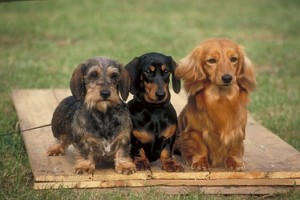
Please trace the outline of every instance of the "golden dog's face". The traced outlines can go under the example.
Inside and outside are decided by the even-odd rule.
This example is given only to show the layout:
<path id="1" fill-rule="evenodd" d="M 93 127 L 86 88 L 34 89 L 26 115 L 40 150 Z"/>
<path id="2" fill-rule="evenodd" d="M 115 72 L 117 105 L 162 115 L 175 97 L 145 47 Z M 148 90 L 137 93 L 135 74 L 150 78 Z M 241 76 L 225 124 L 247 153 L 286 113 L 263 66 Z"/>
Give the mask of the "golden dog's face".
<path id="1" fill-rule="evenodd" d="M 243 62 L 243 56 L 239 46 L 233 43 L 225 40 L 214 41 L 216 40 L 205 43 L 202 48 L 202 49 L 199 53 L 199 57 L 202 58 L 201 63 L 202 61 L 203 70 L 208 80 L 220 87 L 227 87 L 233 85 L 231 84 L 236 84 L 236 78 L 240 63 Z"/>
<path id="2" fill-rule="evenodd" d="M 237 85 L 247 91 L 253 91 L 256 85 L 255 74 L 254 69 L 250 61 L 246 56 L 242 47 L 232 41 L 225 39 L 212 39 L 206 41 L 199 45 L 187 56 L 180 61 L 178 67 L 175 72 L 176 76 L 183 79 L 185 83 L 185 89 L 190 94 L 194 94 L 202 90 L 205 86 L 205 84 L 214 85 L 222 89 L 230 88 L 233 85 Z"/>

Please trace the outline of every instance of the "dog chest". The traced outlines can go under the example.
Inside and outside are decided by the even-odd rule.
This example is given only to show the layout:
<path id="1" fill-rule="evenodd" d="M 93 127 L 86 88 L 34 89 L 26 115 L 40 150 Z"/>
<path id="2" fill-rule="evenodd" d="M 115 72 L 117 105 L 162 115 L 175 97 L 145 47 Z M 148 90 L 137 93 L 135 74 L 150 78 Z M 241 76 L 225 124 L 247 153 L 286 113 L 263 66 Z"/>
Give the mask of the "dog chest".
<path id="1" fill-rule="evenodd" d="M 76 113 L 75 114 L 73 122 L 73 134 L 75 141 L 77 136 L 79 140 L 83 135 L 92 135 L 93 137 L 102 139 L 109 140 L 115 137 L 122 131 L 123 127 L 127 128 L 131 126 L 130 117 L 129 113 L 125 106 L 126 105 L 121 105 L 117 107 L 109 107 L 105 113 L 101 112 L 97 110 L 83 110 L 86 108 L 83 108 Z"/>
<path id="2" fill-rule="evenodd" d="M 139 107 L 133 106 L 132 106 L 130 110 L 134 129 L 139 130 L 143 130 L 154 135 L 154 136 L 158 136 L 171 125 L 177 124 L 176 112 L 175 111 L 173 107 L 167 106 L 162 107 L 156 106 L 151 107 L 147 106 L 143 106 L 138 109 L 135 109 Z"/>

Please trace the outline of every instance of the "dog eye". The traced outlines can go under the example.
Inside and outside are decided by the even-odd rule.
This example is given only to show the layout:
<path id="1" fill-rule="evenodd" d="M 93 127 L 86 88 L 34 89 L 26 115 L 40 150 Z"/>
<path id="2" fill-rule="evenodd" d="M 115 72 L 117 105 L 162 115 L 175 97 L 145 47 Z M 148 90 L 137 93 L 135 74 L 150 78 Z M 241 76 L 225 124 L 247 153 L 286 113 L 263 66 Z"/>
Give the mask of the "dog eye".
<path id="1" fill-rule="evenodd" d="M 147 76 L 151 76 L 153 72 L 148 69 L 149 70 L 144 71 L 144 74 Z"/>
<path id="2" fill-rule="evenodd" d="M 230 60 L 233 64 L 235 62 L 239 59 L 236 57 L 231 57 Z"/>
<path id="3" fill-rule="evenodd" d="M 119 80 L 119 73 L 112 73 L 111 75 L 111 79 L 117 80 L 118 78 Z"/>
<path id="4" fill-rule="evenodd" d="M 206 61 L 211 64 L 214 64 L 218 61 L 214 58 L 211 58 Z"/>
<path id="5" fill-rule="evenodd" d="M 161 73 L 163 73 L 163 75 L 169 75 L 171 73 L 167 70 L 165 70 Z"/>
<path id="6" fill-rule="evenodd" d="M 97 78 L 98 77 L 98 73 L 95 71 L 94 71 L 90 73 L 89 76 L 91 78 Z"/>

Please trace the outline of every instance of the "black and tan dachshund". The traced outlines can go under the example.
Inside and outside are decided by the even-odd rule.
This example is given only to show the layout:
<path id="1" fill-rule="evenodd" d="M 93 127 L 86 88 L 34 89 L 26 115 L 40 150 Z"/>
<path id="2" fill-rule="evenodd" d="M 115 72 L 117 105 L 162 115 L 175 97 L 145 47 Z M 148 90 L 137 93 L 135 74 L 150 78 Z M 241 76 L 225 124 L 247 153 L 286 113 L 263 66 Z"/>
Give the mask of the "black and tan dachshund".
<path id="1" fill-rule="evenodd" d="M 178 171 L 183 171 L 183 167 L 172 157 L 172 150 L 175 139 L 175 134 L 177 127 L 177 114 L 170 101 L 170 93 L 169 88 L 170 76 L 172 73 L 172 82 L 174 93 L 180 93 L 180 80 L 176 78 L 173 74 L 177 65 L 171 56 L 167 56 L 159 53 L 148 53 L 135 58 L 126 65 L 125 68 L 128 72 L 131 79 L 131 85 L 130 92 L 134 95 L 133 99 L 128 102 L 128 105 L 133 125 L 133 133 L 131 139 L 132 143 L 131 155 L 138 170 L 151 170 L 149 163 L 160 159 L 162 164 L 162 169 L 169 172 Z"/>
<path id="2" fill-rule="evenodd" d="M 74 70 L 70 85 L 72 95 L 62 100 L 54 112 L 52 120 L 52 130 L 54 137 L 58 139 L 58 143 L 52 146 L 48 150 L 48 155 L 51 156 L 63 155 L 67 147 L 72 143 L 79 154 L 75 166 L 75 173 L 85 173 L 83 172 L 93 173 L 97 163 L 110 162 L 115 162 L 115 170 L 117 173 L 130 174 L 135 172 L 135 166 L 130 156 L 130 138 L 132 130 L 132 124 L 127 105 L 119 96 L 119 92 L 125 101 L 129 95 L 130 81 L 127 73 L 119 62 L 105 57 L 95 57 L 82 63 Z"/>

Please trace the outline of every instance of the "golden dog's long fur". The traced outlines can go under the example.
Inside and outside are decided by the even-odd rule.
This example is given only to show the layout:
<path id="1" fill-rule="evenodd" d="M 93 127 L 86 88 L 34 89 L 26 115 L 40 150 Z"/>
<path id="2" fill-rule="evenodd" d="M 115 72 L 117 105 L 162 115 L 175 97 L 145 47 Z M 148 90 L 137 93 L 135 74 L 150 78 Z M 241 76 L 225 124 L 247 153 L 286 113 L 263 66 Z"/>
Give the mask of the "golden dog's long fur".
<path id="1" fill-rule="evenodd" d="M 207 170 L 211 167 L 224 167 L 229 170 L 244 170 L 242 159 L 244 152 L 243 140 L 245 139 L 245 129 L 247 121 L 247 106 L 250 92 L 254 90 L 256 86 L 255 71 L 250 61 L 246 56 L 243 47 L 227 39 L 212 39 L 204 42 L 198 46 L 186 57 L 181 60 L 176 70 L 176 76 L 184 80 L 184 86 L 188 96 L 188 102 L 180 114 L 178 122 L 178 137 L 175 146 L 181 153 L 184 159 L 193 169 L 200 170 Z"/>

